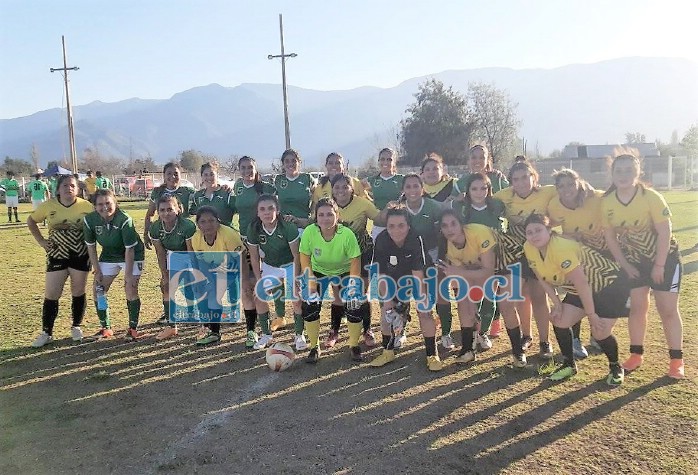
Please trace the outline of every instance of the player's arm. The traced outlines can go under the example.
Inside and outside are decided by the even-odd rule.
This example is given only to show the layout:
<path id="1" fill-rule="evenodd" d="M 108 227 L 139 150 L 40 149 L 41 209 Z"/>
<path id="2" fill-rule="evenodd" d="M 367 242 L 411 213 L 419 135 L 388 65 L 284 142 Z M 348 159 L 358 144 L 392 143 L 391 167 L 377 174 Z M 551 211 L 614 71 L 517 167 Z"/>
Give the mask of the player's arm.
<path id="1" fill-rule="evenodd" d="M 665 220 L 663 221 L 654 223 L 654 228 L 657 234 L 657 247 L 651 273 L 652 278 L 655 283 L 661 283 L 664 275 L 666 261 L 669 253 L 672 229 L 671 220 Z"/>
<path id="2" fill-rule="evenodd" d="M 30 215 L 27 219 L 27 225 L 30 232 L 38 244 L 47 251 L 51 250 L 53 246 L 52 242 L 44 238 L 37 224 Z"/>
<path id="3" fill-rule="evenodd" d="M 551 284 L 544 280 L 540 279 L 538 281 L 543 289 L 550 299 L 553 304 L 550 312 L 552 318 L 560 317 L 562 308 L 562 303 L 559 297 L 555 288 Z"/>

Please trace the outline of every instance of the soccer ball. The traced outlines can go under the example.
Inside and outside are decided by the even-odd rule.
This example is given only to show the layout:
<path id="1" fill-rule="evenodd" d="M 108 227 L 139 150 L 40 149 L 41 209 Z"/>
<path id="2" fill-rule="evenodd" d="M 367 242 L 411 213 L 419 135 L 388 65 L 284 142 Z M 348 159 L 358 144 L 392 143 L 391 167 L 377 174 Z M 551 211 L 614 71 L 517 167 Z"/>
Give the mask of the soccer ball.
<path id="1" fill-rule="evenodd" d="M 267 349 L 266 356 L 266 362 L 271 370 L 277 372 L 283 371 L 291 367 L 295 358 L 295 354 L 292 348 L 288 344 L 282 343 L 275 343 Z"/>

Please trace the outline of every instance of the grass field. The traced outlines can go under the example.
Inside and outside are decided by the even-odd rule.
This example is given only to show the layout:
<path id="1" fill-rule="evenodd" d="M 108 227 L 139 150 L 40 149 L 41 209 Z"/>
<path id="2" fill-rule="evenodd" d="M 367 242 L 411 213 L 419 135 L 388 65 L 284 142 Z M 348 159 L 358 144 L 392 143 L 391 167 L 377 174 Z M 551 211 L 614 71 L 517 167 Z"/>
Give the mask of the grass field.
<path id="1" fill-rule="evenodd" d="M 674 217 L 674 231 L 684 252 L 685 271 L 681 294 L 687 379 L 676 383 L 664 376 L 669 361 L 657 312 L 651 309 L 644 367 L 627 377 L 624 386 L 612 390 L 603 383 L 607 370 L 605 356 L 596 353 L 579 364 L 580 374 L 556 386 L 537 375 L 535 355 L 525 370 L 514 370 L 509 363 L 509 344 L 506 337 L 496 340 L 493 349 L 480 355 L 476 365 L 463 368 L 449 363 L 441 373 L 429 373 L 425 367 L 423 348 L 416 328 L 412 328 L 407 344 L 396 361 L 380 370 L 350 363 L 345 338 L 314 367 L 298 362 L 285 373 L 272 373 L 265 366 L 263 352 L 244 352 L 244 324 L 225 329 L 222 343 L 199 349 L 193 346 L 194 328 L 185 328 L 176 339 L 156 343 L 157 326 L 150 324 L 162 313 L 154 251 L 148 251 L 145 275 L 141 281 L 142 321 L 148 337 L 134 344 L 121 341 L 128 320 L 119 278 L 109 297 L 117 338 L 78 346 L 69 340 L 70 321 L 69 292 L 66 287 L 52 346 L 36 350 L 27 347 L 41 328 L 44 256 L 24 225 L 0 224 L 0 247 L 4 252 L 5 277 L 0 284 L 0 473 L 271 473 L 506 473 L 698 473 L 696 384 L 698 321 L 698 252 L 689 250 L 698 242 L 698 192 L 667 192 Z M 145 203 L 126 203 L 122 206 L 142 228 Z M 622 320 L 616 328 L 623 360 L 628 354 L 627 324 Z M 99 327 L 91 298 L 83 330 L 89 335 Z M 278 340 L 292 342 L 291 329 L 280 333 Z M 31 205 L 21 205 L 21 219 L 25 221 Z M 323 334 L 330 318 L 323 314 Z M 584 340 L 588 340 L 588 324 L 583 325 Z M 366 350 L 370 360 L 379 350 Z M 441 354 L 447 364 L 454 354 Z"/>

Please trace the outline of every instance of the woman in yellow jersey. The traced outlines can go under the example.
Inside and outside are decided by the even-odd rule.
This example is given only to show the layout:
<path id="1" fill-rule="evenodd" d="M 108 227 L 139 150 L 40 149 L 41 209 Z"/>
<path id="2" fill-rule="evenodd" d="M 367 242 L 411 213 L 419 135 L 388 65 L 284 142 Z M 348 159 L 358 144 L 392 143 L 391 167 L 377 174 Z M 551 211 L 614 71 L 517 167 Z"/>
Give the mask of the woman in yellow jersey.
<path id="1" fill-rule="evenodd" d="M 610 371 L 606 380 L 608 385 L 617 386 L 623 382 L 624 372 L 618 361 L 618 346 L 612 330 L 617 318 L 627 316 L 628 310 L 625 305 L 629 291 L 629 283 L 618 264 L 589 247 L 572 240 L 561 237 L 551 230 L 550 218 L 538 213 L 530 215 L 525 222 L 527 240 L 524 249 L 526 259 L 553 303 L 551 314 L 554 331 L 564 358 L 563 364 L 551 373 L 550 380 L 559 381 L 573 376 L 578 371 L 574 359 L 572 326 L 587 314 L 591 325 L 592 333 L 608 358 Z M 562 301 L 557 293 L 556 286 L 566 290 L 566 295 Z"/>
<path id="2" fill-rule="evenodd" d="M 601 220 L 601 206 L 603 191 L 596 190 L 574 170 L 563 168 L 553 174 L 558 195 L 549 202 L 547 213 L 553 226 L 561 226 L 563 237 L 573 239 L 611 257 L 606 245 Z M 581 321 L 573 326 L 574 342 L 574 354 L 577 359 L 587 358 L 588 353 L 580 338 Z M 599 348 L 592 336 L 589 345 Z"/>
<path id="3" fill-rule="evenodd" d="M 508 222 L 507 232 L 510 236 L 514 248 L 509 250 L 523 258 L 523 247 L 525 240 L 524 222 L 527 216 L 533 213 L 546 213 L 549 203 L 557 192 L 554 186 L 542 186 L 538 184 L 539 176 L 534 167 L 522 156 L 518 156 L 510 169 L 508 177 L 511 187 L 495 192 L 494 197 L 502 201 L 505 206 L 505 216 Z M 525 301 L 519 304 L 518 309 L 522 326 L 524 351 L 532 345 L 531 320 L 531 314 L 535 318 L 538 329 L 540 346 L 539 351 L 542 358 L 551 358 L 553 354 L 552 346 L 549 341 L 549 328 L 550 316 L 547 298 L 543 289 L 537 281 L 535 275 L 527 267 L 526 262 L 522 259 L 523 269 L 522 273 L 525 279 L 524 290 Z"/>
<path id="4" fill-rule="evenodd" d="M 440 155 L 432 152 L 427 155 L 423 160 L 421 166 L 421 175 L 424 185 L 424 189 L 428 196 L 438 202 L 444 202 L 447 200 L 451 200 L 456 180 L 445 173 L 443 159 Z"/>
<path id="5" fill-rule="evenodd" d="M 323 198 L 318 201 L 314 216 L 315 223 L 308 226 L 302 236 L 299 251 L 301 274 L 309 277 L 302 304 L 302 312 L 309 341 L 310 351 L 307 359 L 307 363 L 316 363 L 319 357 L 319 322 L 321 307 L 332 285 L 326 280 L 319 282 L 315 280 L 325 277 L 341 280 L 335 291 L 335 297 L 341 295 L 342 285 L 349 282 L 343 278 L 352 277 L 355 284 L 360 279 L 361 267 L 361 251 L 353 231 L 339 223 L 339 210 L 336 203 L 330 198 Z M 362 317 L 356 299 L 344 299 L 344 302 L 349 331 L 349 344 L 352 360 L 361 362 L 363 358 L 359 343 L 362 327 Z M 309 296 L 320 296 L 309 300 Z"/>
<path id="6" fill-rule="evenodd" d="M 365 266 L 370 264 L 373 251 L 373 242 L 367 230 L 368 220 L 380 226 L 384 225 L 388 209 L 386 207 L 381 213 L 369 199 L 354 194 L 351 177 L 343 174 L 333 176 L 332 182 L 333 198 L 339 209 L 339 216 L 341 223 L 350 228 L 355 234 L 361 250 L 361 275 L 364 281 L 364 286 L 368 289 L 368 273 Z M 371 327 L 371 320 L 370 303 L 364 302 L 359 310 L 362 316 L 363 324 L 363 337 L 365 345 L 371 347 L 376 345 L 375 337 Z M 332 314 L 331 328 L 325 343 L 326 348 L 331 348 L 336 344 L 342 315 L 338 310 L 341 303 L 336 300 L 333 306 L 336 310 Z"/>
<path id="7" fill-rule="evenodd" d="M 196 222 L 198 229 L 191 239 L 186 242 L 189 251 L 197 252 L 196 260 L 200 270 L 207 276 L 206 289 L 207 298 L 201 300 L 199 308 L 203 321 L 208 323 L 208 332 L 197 339 L 196 345 L 205 345 L 220 341 L 220 327 L 222 316 L 222 308 L 219 301 L 216 286 L 217 278 L 212 275 L 218 272 L 228 272 L 227 279 L 238 278 L 241 284 L 243 280 L 248 278 L 248 271 L 244 255 L 246 252 L 239 233 L 231 227 L 221 225 L 217 211 L 212 206 L 203 206 L 198 209 L 196 216 Z M 238 262 L 239 268 L 231 265 L 221 258 L 224 252 L 240 252 L 241 256 Z M 238 295 L 228 296 L 231 303 L 238 301 Z M 228 292 L 237 286 L 227 285 Z M 238 274 L 230 276 L 230 272 Z"/>
<path id="8" fill-rule="evenodd" d="M 445 254 L 436 264 L 447 278 L 459 277 L 468 283 L 459 282 L 456 297 L 461 328 L 462 346 L 455 362 L 464 364 L 476 360 L 476 348 L 474 344 L 474 335 L 477 316 L 477 304 L 483 296 L 482 291 L 486 281 L 496 274 L 503 275 L 507 273 L 507 269 L 497 269 L 497 259 L 495 253 L 497 241 L 494 231 L 487 226 L 475 223 L 462 225 L 456 210 L 445 210 L 442 215 L 440 221 L 441 234 L 446 241 Z M 522 338 L 516 304 L 504 299 L 498 302 L 512 346 L 513 364 L 517 367 L 525 367 L 526 358 L 522 345 Z M 510 291 L 511 279 L 502 279 L 508 281 L 498 289 L 500 294 Z M 474 290 L 474 286 L 481 291 Z M 440 283 L 439 288 L 443 287 Z"/>
<path id="9" fill-rule="evenodd" d="M 653 290 L 657 311 L 662 321 L 669 350 L 670 362 L 668 376 L 678 379 L 684 378 L 684 365 L 682 349 L 683 327 L 678 305 L 678 300 L 682 274 L 682 267 L 677 243 L 672 234 L 671 213 L 662 195 L 640 183 L 641 170 L 639 158 L 631 154 L 621 154 L 613 160 L 611 171 L 613 183 L 604 196 L 602 207 L 602 220 L 605 231 L 606 242 L 613 256 L 632 280 L 631 305 L 629 324 L 630 342 L 630 357 L 622 364 L 626 371 L 633 371 L 641 365 L 643 358 L 643 346 L 646 329 L 650 289 Z"/>
<path id="10" fill-rule="evenodd" d="M 326 158 L 326 172 L 325 176 L 321 177 L 318 184 L 314 189 L 312 195 L 312 199 L 313 205 L 316 205 L 319 199 L 324 197 L 329 199 L 332 195 L 332 189 L 331 180 L 337 175 L 346 173 L 346 166 L 344 158 L 340 153 L 332 152 Z M 365 198 L 369 198 L 364 183 L 355 177 L 351 177 L 352 185 L 354 192 L 357 196 L 361 196 Z"/>
<path id="11" fill-rule="evenodd" d="M 81 341 L 83 337 L 81 326 L 86 306 L 86 281 L 90 267 L 88 254 L 83 232 L 83 217 L 94 210 L 90 202 L 76 197 L 79 189 L 77 180 L 71 175 L 58 176 L 56 187 L 56 196 L 40 205 L 27 219 L 27 225 L 33 237 L 45 251 L 47 264 L 45 282 L 45 294 L 42 313 L 42 332 L 31 345 L 35 347 L 41 347 L 53 341 L 53 327 L 58 314 L 58 302 L 66 281 L 70 276 L 72 301 L 72 321 L 71 336 L 74 341 Z M 37 225 L 45 220 L 48 222 L 49 234 L 46 239 Z"/>

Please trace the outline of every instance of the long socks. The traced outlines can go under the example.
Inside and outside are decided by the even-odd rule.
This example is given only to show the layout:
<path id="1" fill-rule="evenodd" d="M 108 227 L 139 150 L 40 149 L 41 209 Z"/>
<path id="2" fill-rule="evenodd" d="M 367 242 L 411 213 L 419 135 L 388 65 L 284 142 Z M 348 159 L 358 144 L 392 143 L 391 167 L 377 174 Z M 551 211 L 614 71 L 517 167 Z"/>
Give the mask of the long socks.
<path id="1" fill-rule="evenodd" d="M 54 324 L 58 314 L 58 300 L 54 300 L 44 299 L 43 307 L 42 312 L 42 327 L 43 331 L 49 335 L 52 335 Z M 8 213 L 9 215 L 9 208 Z"/>
<path id="2" fill-rule="evenodd" d="M 573 346 L 573 336 L 571 328 L 562 328 L 553 326 L 554 332 L 562 353 L 564 360 L 564 364 L 571 366 L 575 365 L 574 361 Z"/>
<path id="3" fill-rule="evenodd" d="M 72 326 L 77 327 L 81 326 L 84 316 L 86 309 L 86 295 L 85 294 L 75 297 L 74 295 L 72 298 L 72 303 L 71 307 L 72 317 Z"/>

